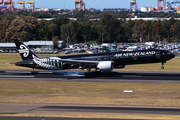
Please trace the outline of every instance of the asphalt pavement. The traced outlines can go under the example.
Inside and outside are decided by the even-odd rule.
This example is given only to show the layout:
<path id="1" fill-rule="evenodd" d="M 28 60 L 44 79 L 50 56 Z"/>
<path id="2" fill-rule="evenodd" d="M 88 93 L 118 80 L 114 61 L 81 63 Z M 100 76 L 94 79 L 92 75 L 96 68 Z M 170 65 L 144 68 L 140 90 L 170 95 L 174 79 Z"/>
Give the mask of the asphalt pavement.
<path id="1" fill-rule="evenodd" d="M 96 119 L 90 118 L 63 118 L 49 117 L 1 117 L 0 115 L 0 120 L 122 120 L 120 119 L 100 119 L 94 118 Z M 131 119 L 127 119 L 125 120 L 129 120 Z"/>
<path id="2" fill-rule="evenodd" d="M 92 76 L 88 76 L 88 78 L 85 74 L 87 73 L 80 71 L 39 71 L 21 70 L 1 70 L 0 73 L 0 80 L 23 81 L 65 81 L 84 82 L 109 82 L 136 83 L 168 83 L 179 84 L 180 82 L 180 73 L 170 73 L 166 72 L 162 73 L 154 72 L 119 72 L 101 73 L 93 74 Z"/>
<path id="3" fill-rule="evenodd" d="M 180 111 L 180 108 L 172 107 L 171 108 L 165 107 L 146 107 L 124 106 L 105 106 L 85 105 L 73 105 L 55 104 L 28 104 L 22 103 L 24 104 L 18 103 L 0 103 L 0 113 L 1 115 L 12 114 L 12 115 L 19 114 L 59 114 L 66 113 L 87 114 L 85 113 L 92 114 L 115 114 L 113 113 L 120 114 L 143 114 L 162 115 L 179 115 Z"/>

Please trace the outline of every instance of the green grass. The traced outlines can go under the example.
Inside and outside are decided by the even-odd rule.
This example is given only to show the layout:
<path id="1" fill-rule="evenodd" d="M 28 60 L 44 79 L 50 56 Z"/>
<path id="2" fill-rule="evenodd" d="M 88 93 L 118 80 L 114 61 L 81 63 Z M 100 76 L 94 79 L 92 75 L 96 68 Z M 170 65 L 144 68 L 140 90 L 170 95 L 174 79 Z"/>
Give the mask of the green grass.
<path id="1" fill-rule="evenodd" d="M 103 83 L 81 82 L 55 82 L 49 81 L 51 82 L 38 81 L 34 82 L 24 81 L 0 81 L 0 102 L 22 103 L 47 103 L 70 104 L 94 105 L 114 105 L 119 106 L 117 105 L 124 106 L 153 106 L 176 107 L 180 107 L 180 101 L 179 97 L 180 91 L 180 84 L 153 84 L 137 83 L 139 84 L 133 83 Z M 124 93 L 123 90 L 133 90 L 133 93 Z"/>

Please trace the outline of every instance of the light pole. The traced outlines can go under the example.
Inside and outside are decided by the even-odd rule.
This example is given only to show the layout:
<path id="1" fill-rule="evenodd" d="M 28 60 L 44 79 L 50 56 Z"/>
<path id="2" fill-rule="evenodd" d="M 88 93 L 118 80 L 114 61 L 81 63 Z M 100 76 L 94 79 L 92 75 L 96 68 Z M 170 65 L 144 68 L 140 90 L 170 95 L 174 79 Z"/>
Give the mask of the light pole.
<path id="1" fill-rule="evenodd" d="M 145 39 L 146 37 L 143 38 L 143 43 L 145 43 Z"/>
<path id="2" fill-rule="evenodd" d="M 67 48 L 68 48 L 69 36 L 67 36 Z"/>
<path id="3" fill-rule="evenodd" d="M 103 36 L 106 34 L 108 34 L 108 32 L 103 32 L 105 33 L 98 33 L 102 35 L 102 45 L 104 43 Z"/>
<path id="4" fill-rule="evenodd" d="M 143 31 L 138 31 L 136 32 L 140 32 L 140 42 L 142 42 L 142 32 L 145 32 Z"/>
<path id="5" fill-rule="evenodd" d="M 176 45 L 177 42 L 177 38 L 176 37 L 174 41 Z"/>
<path id="6" fill-rule="evenodd" d="M 160 43 L 160 37 L 162 36 L 166 36 L 164 35 L 155 35 L 159 37 L 159 45 Z"/>
<path id="7" fill-rule="evenodd" d="M 86 44 L 86 37 L 89 36 L 90 36 L 90 34 L 88 35 L 82 35 L 80 36 L 84 36 L 84 41 L 85 39 L 84 43 Z"/>

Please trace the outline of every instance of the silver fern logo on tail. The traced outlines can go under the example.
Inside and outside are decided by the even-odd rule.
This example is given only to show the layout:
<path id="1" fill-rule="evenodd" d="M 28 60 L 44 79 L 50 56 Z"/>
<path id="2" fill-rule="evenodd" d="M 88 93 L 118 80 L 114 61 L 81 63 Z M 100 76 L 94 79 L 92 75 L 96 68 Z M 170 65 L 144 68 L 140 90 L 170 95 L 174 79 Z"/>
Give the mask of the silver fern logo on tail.
<path id="1" fill-rule="evenodd" d="M 26 57 L 29 55 L 29 51 L 27 47 L 24 45 L 20 45 L 20 49 L 19 50 L 18 49 L 19 53 L 23 53 L 23 56 Z"/>

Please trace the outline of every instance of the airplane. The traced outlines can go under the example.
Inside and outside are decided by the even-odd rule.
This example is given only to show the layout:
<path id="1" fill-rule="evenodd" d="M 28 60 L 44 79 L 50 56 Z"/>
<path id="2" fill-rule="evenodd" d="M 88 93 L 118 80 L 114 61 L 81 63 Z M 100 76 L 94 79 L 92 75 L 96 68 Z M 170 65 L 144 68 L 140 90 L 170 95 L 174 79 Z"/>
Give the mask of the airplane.
<path id="1" fill-rule="evenodd" d="M 24 44 L 18 39 L 14 39 L 15 44 L 23 61 L 19 62 L 16 62 L 15 65 L 20 66 L 36 69 L 56 70 L 73 69 L 78 68 L 84 70 L 85 68 L 89 72 L 91 72 L 92 67 L 93 68 L 97 71 L 104 72 L 108 71 L 112 71 L 115 68 L 123 68 L 127 65 L 139 64 L 156 63 L 162 63 L 162 67 L 160 68 L 164 69 L 164 63 L 169 60 L 173 59 L 175 56 L 174 54 L 166 50 L 152 49 L 143 50 L 129 51 L 110 52 L 106 53 L 88 54 L 61 56 L 39 58 L 29 47 Z"/>

